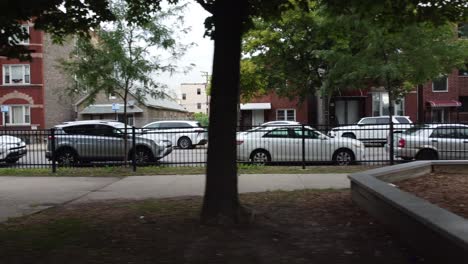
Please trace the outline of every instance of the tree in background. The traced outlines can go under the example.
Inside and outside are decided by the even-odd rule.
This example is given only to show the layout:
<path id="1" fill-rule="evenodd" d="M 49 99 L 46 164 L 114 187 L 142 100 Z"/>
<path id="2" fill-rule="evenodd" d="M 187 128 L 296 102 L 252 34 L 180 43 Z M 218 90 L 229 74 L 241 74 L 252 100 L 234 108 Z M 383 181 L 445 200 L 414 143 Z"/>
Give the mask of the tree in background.
<path id="1" fill-rule="evenodd" d="M 193 118 L 194 116 L 194 120 L 199 122 L 203 127 L 208 127 L 209 123 L 209 118 L 207 114 L 203 113 L 194 113 Z"/>
<path id="2" fill-rule="evenodd" d="M 303 100 L 307 94 L 314 94 L 314 91 L 320 88 L 322 81 L 321 71 L 326 67 L 324 59 L 320 55 L 320 51 L 329 49 L 332 44 L 328 35 L 334 33 L 325 31 L 321 17 L 315 9 L 316 3 L 309 2 L 309 11 L 305 11 L 297 5 L 286 11 L 279 18 L 267 20 L 259 18 L 254 21 L 254 26 L 244 35 L 243 46 L 244 58 L 241 65 L 241 84 L 243 96 L 247 96 L 259 89 L 264 92 L 274 88 L 276 93 L 292 97 L 298 96 Z"/>
<path id="3" fill-rule="evenodd" d="M 271 21 L 255 20 L 254 26 L 244 37 L 244 51 L 245 57 L 242 62 L 241 81 L 243 92 L 248 95 L 273 89 L 281 95 L 305 97 L 318 91 L 326 95 L 331 95 L 337 90 L 359 88 L 366 88 L 370 85 L 383 86 L 391 92 L 393 101 L 403 96 L 417 85 L 449 72 L 455 67 L 460 67 L 466 61 L 468 48 L 466 41 L 459 41 L 456 37 L 454 24 L 449 22 L 435 24 L 426 22 L 416 22 L 405 25 L 383 22 L 379 24 L 367 17 L 362 17 L 357 13 L 350 12 L 338 15 L 328 13 L 321 7 L 315 7 L 311 3 L 311 12 L 305 12 L 299 9 L 292 9 L 285 12 L 278 19 Z"/>
<path id="4" fill-rule="evenodd" d="M 91 39 L 83 37 L 78 38 L 75 48 L 71 55 L 71 60 L 61 60 L 61 66 L 69 75 L 74 77 L 79 85 L 69 88 L 71 92 L 88 95 L 89 102 L 93 102 L 98 93 L 114 94 L 123 100 L 123 113 L 125 126 L 124 135 L 124 153 L 127 153 L 127 105 L 130 95 L 143 102 L 146 96 L 157 97 L 165 97 L 164 86 L 154 80 L 153 76 L 159 73 L 168 71 L 172 72 L 177 69 L 172 63 L 184 53 L 187 46 L 179 45 L 176 41 L 174 32 L 178 29 L 183 32 L 187 31 L 178 24 L 164 25 L 167 20 L 177 16 L 177 21 L 181 20 L 180 16 L 183 7 L 177 7 L 151 14 L 151 19 L 139 25 L 128 21 L 128 5 L 122 1 L 114 1 L 111 10 L 116 19 L 112 22 L 99 27 L 94 31 Z M 170 53 L 170 59 L 162 56 L 152 56 L 149 50 Z M 137 153 L 139 158 L 145 153 Z"/>

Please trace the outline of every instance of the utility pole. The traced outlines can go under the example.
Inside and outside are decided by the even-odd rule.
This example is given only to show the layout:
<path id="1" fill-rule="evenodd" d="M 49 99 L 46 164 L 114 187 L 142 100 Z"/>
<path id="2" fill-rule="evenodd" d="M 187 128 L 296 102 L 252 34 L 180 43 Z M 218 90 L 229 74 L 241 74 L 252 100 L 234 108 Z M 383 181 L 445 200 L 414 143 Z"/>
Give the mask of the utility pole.
<path id="1" fill-rule="evenodd" d="M 204 71 L 201 71 L 202 75 L 205 79 L 205 86 L 206 102 L 206 114 L 209 115 L 209 95 L 207 90 L 209 81 L 211 76 L 208 72 Z"/>

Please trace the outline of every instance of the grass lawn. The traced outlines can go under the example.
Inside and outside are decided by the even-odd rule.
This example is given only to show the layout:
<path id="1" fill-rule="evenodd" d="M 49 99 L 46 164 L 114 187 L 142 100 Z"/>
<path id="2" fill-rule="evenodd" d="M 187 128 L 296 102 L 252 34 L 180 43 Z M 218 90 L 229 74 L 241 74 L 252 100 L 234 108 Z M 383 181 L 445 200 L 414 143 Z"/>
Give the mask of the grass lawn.
<path id="1" fill-rule="evenodd" d="M 289 192 L 280 191 L 241 195 L 242 203 L 254 209 L 256 213 L 255 220 L 249 226 L 225 227 L 204 226 L 199 224 L 198 217 L 201 204 L 201 197 L 183 197 L 176 199 L 167 199 L 135 201 L 109 201 L 97 203 L 73 204 L 55 208 L 30 216 L 12 219 L 0 225 L 0 263 L 16 264 L 25 263 L 45 264 L 64 263 L 70 264 L 79 263 L 136 263 L 140 264 L 153 263 L 240 263 L 244 264 L 271 263 L 346 263 L 375 264 L 426 263 L 398 242 L 381 226 L 351 202 L 349 191 L 343 190 L 304 190 Z"/>
<path id="2" fill-rule="evenodd" d="M 133 172 L 131 168 L 116 166 L 111 166 L 107 167 L 89 167 L 67 168 L 58 168 L 56 173 L 52 173 L 50 168 L 0 168 L 0 176 L 71 176 L 69 177 L 77 176 L 81 177 L 86 176 L 104 177 L 108 176 L 117 177 L 151 175 L 172 175 L 176 174 L 180 175 L 201 174 L 205 174 L 205 167 L 186 166 L 180 167 L 156 166 L 138 167 L 136 172 Z M 324 173 L 350 173 L 362 171 L 374 168 L 376 166 L 310 166 L 303 169 L 299 166 L 263 166 L 239 165 L 239 173 L 244 174 L 301 174 Z"/>

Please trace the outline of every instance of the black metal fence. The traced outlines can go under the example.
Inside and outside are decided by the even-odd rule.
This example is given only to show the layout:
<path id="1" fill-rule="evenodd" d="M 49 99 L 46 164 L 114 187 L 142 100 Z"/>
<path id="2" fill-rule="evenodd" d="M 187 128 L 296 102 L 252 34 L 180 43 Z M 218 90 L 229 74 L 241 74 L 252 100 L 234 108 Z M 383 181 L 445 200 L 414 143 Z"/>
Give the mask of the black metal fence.
<path id="1" fill-rule="evenodd" d="M 322 126 L 295 125 L 283 126 L 238 127 L 237 136 L 237 159 L 239 163 L 250 163 L 262 165 L 285 165 L 308 166 L 328 164 L 347 165 L 361 164 L 368 165 L 382 165 L 410 161 L 416 159 L 468 159 L 468 126 L 460 124 L 394 124 L 393 133 L 393 159 L 390 155 L 389 124 L 355 125 L 333 128 Z M 131 166 L 135 171 L 140 166 L 156 165 L 161 166 L 206 166 L 208 128 L 168 128 L 152 130 L 128 127 L 126 134 L 122 129 L 110 127 L 81 126 L 77 127 L 42 130 L 20 130 L 6 129 L 0 131 L 0 158 L 2 167 L 29 168 L 49 168 L 54 171 L 59 167 L 110 166 Z"/>

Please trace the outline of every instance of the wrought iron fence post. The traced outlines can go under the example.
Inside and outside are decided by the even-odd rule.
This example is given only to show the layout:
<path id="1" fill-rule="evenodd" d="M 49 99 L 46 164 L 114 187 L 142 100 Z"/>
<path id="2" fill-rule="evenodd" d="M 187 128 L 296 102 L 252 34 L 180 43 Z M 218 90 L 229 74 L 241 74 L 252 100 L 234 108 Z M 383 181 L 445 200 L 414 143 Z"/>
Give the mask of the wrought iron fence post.
<path id="1" fill-rule="evenodd" d="M 137 167 L 136 158 L 136 142 L 135 144 L 136 138 L 136 133 L 135 128 L 136 127 L 132 126 L 132 159 L 132 164 L 133 172 L 136 172 Z"/>
<path id="2" fill-rule="evenodd" d="M 56 173 L 56 149 L 55 142 L 55 128 L 51 128 L 50 131 L 51 148 L 52 164 L 52 172 L 55 173 Z"/>
<path id="3" fill-rule="evenodd" d="M 305 169 L 306 164 L 305 163 L 305 127 L 303 123 L 302 125 L 302 136 L 301 134 L 302 138 L 302 169 Z"/>

